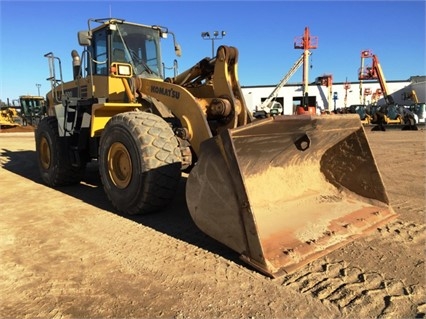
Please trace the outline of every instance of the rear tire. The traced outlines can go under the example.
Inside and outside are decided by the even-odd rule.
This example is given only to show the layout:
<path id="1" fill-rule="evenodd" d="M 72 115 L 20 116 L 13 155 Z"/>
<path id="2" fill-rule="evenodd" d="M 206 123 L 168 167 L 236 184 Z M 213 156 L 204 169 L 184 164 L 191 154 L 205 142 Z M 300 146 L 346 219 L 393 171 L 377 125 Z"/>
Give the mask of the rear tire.
<path id="1" fill-rule="evenodd" d="M 48 185 L 52 187 L 76 184 L 80 182 L 84 174 L 86 164 L 84 163 L 79 166 L 71 164 L 66 137 L 59 137 L 58 130 L 58 123 L 56 117 L 44 117 L 39 123 L 36 129 L 35 133 L 36 149 L 38 165 L 41 176 L 44 182 Z"/>
<path id="2" fill-rule="evenodd" d="M 415 119 L 413 117 L 407 116 L 404 120 L 404 127 L 403 125 L 402 130 L 418 130 Z"/>
<path id="3" fill-rule="evenodd" d="M 160 210 L 169 204 L 175 195 L 181 175 L 182 159 L 178 142 L 169 124 L 160 117 L 151 113 L 143 112 L 128 112 L 113 116 L 106 125 L 100 140 L 99 165 L 100 174 L 105 192 L 115 208 L 125 214 L 140 214 L 149 213 Z"/>

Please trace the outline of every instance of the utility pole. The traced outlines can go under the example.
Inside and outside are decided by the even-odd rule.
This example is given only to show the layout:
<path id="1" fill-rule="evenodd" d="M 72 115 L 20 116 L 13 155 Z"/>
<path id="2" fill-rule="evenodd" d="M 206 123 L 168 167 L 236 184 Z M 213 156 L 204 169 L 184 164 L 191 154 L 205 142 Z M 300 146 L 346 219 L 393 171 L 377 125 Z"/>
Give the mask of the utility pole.
<path id="1" fill-rule="evenodd" d="M 214 31 L 212 35 L 208 32 L 203 32 L 201 33 L 201 37 L 205 40 L 211 40 L 212 42 L 212 57 L 213 59 L 215 55 L 215 51 L 214 42 L 215 40 L 219 40 L 223 38 L 226 34 L 226 32 L 224 31 L 218 32 L 220 31 Z"/>

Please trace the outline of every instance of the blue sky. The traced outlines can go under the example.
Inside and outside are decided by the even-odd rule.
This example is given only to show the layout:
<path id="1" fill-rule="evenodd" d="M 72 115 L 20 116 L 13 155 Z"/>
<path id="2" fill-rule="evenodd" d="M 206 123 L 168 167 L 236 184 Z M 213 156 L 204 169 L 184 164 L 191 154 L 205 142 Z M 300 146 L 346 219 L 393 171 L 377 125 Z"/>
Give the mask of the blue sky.
<path id="1" fill-rule="evenodd" d="M 309 81 L 325 74 L 333 74 L 333 82 L 357 81 L 357 73 L 360 66 L 360 52 L 365 49 L 371 49 L 378 57 L 387 80 L 404 80 L 414 75 L 426 75 L 425 54 L 425 1 L 180 1 L 0 1 L 0 100 L 15 99 L 24 94 L 38 95 L 37 84 L 41 84 L 40 94 L 44 96 L 50 88 L 48 64 L 44 54 L 52 51 L 62 62 L 64 81 L 71 80 L 71 50 L 83 51 L 77 41 L 77 32 L 86 29 L 88 18 L 105 18 L 110 16 L 137 23 L 163 25 L 175 33 L 182 48 L 182 57 L 178 58 L 179 72 L 182 72 L 203 58 L 211 56 L 212 42 L 201 37 L 201 31 L 226 31 L 226 37 L 215 41 L 215 48 L 222 44 L 236 47 L 239 52 L 239 78 L 241 86 L 264 85 L 276 85 L 301 55 L 303 50 L 294 49 L 294 39 L 303 35 L 305 27 L 309 27 L 312 36 L 318 36 L 318 48 L 312 51 Z M 175 58 L 171 40 L 165 40 L 163 44 L 164 63 L 171 67 Z M 288 83 L 302 82 L 302 69 L 298 70 Z"/>

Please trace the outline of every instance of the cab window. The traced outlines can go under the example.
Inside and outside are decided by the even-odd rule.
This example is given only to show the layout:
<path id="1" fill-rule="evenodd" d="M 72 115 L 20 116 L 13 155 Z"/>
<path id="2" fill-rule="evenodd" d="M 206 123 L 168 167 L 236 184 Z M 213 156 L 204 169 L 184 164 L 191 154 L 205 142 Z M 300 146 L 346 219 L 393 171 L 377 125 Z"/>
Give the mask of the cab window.
<path id="1" fill-rule="evenodd" d="M 108 75 L 108 67 L 107 44 L 107 37 L 106 30 L 104 29 L 93 34 L 93 39 L 94 43 L 93 50 L 92 55 L 93 53 L 93 70 L 94 70 L 93 74 L 98 75 Z"/>

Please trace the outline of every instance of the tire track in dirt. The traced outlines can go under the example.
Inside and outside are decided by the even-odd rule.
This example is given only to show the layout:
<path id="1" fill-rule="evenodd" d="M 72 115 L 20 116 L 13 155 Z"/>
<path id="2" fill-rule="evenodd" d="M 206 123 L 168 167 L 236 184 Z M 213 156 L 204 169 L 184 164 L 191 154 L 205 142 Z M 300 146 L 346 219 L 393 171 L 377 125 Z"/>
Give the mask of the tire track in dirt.
<path id="1" fill-rule="evenodd" d="M 406 318 L 414 316 L 418 318 L 424 317 L 424 303 L 425 289 L 420 284 L 414 285 L 406 285 L 403 281 L 385 278 L 382 274 L 375 272 L 369 272 L 359 268 L 348 266 L 343 262 L 337 263 L 325 263 L 305 274 L 295 274 L 288 277 L 283 281 L 283 285 L 291 287 L 302 293 L 309 294 L 325 303 L 330 303 L 338 307 L 338 308 L 345 317 L 372 318 Z"/>
<path id="2" fill-rule="evenodd" d="M 419 225 L 413 222 L 406 222 L 398 220 L 394 222 L 386 225 L 378 229 L 379 233 L 385 238 L 389 238 L 393 241 L 406 242 L 421 243 L 425 241 L 426 237 L 426 225 Z"/>
<path id="3" fill-rule="evenodd" d="M 419 276 L 414 283 L 408 283 L 405 279 L 392 276 L 383 272 L 368 269 L 368 264 L 364 266 L 353 265 L 343 260 L 336 262 L 331 262 L 336 258 L 327 257 L 309 264 L 307 272 L 299 271 L 284 278 L 281 284 L 292 288 L 302 293 L 307 294 L 322 301 L 323 303 L 335 305 L 344 316 L 364 318 L 406 318 L 410 317 L 425 318 L 425 301 L 426 289 L 424 283 L 424 276 Z M 407 246 L 407 242 L 416 244 L 422 247 L 426 236 L 426 226 L 398 220 L 379 229 L 376 233 L 378 238 L 372 239 L 366 239 L 373 242 L 375 246 L 390 247 L 395 244 Z M 413 260 L 415 268 L 424 269 L 424 260 Z M 376 241 L 381 241 L 378 246 Z M 390 248 L 389 254 L 393 254 Z"/>

